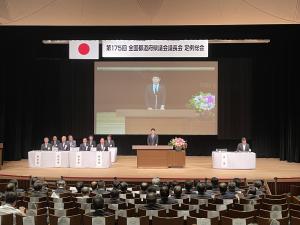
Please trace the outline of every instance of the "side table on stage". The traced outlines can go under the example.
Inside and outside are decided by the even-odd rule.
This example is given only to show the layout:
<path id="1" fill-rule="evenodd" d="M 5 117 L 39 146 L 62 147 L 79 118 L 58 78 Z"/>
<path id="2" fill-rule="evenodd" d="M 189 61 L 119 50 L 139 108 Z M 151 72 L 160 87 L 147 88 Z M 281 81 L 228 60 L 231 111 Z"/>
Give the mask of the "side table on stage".
<path id="1" fill-rule="evenodd" d="M 69 154 L 70 167 L 73 168 L 107 168 L 111 167 L 111 153 L 108 151 L 82 151 L 74 152 L 70 151 Z"/>
<path id="2" fill-rule="evenodd" d="M 161 168 L 176 167 L 180 168 L 185 166 L 185 151 L 180 151 L 178 152 L 174 150 L 172 146 L 164 145 L 153 146 L 143 145 L 133 145 L 132 149 L 137 151 L 137 167 L 140 168 Z"/>
<path id="3" fill-rule="evenodd" d="M 256 167 L 256 153 L 252 152 L 223 152 L 213 151 L 212 154 L 212 160 L 213 168 L 218 169 L 255 169 Z"/>

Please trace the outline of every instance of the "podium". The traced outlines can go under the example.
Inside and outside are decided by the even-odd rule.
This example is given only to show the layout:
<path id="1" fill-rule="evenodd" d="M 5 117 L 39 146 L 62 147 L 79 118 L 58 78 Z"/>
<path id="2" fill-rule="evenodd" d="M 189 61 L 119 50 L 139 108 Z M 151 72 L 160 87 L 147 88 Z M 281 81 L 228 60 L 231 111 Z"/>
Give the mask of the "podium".
<path id="1" fill-rule="evenodd" d="M 164 145 L 153 146 L 143 145 L 135 145 L 131 148 L 137 151 L 137 167 L 140 168 L 166 168 L 173 167 L 180 168 L 185 166 L 185 151 L 175 151 L 172 146 Z"/>

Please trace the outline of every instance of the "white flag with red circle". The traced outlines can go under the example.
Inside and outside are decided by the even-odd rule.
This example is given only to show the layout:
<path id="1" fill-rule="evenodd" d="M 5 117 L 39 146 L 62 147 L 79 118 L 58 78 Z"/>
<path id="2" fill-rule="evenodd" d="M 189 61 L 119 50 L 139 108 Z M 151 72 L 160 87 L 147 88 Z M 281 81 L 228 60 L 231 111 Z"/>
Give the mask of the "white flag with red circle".
<path id="1" fill-rule="evenodd" d="M 69 59 L 99 59 L 99 40 L 71 40 L 73 41 L 69 41 Z"/>

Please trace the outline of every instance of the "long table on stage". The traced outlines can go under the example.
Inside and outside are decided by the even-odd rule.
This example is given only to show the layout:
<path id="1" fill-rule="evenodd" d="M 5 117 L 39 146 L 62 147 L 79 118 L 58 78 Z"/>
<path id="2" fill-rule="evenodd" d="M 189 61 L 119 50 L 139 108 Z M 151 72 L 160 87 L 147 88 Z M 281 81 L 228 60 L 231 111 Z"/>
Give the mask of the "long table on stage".
<path id="1" fill-rule="evenodd" d="M 176 167 L 180 168 L 185 166 L 185 151 L 175 151 L 172 146 L 164 145 L 153 146 L 143 145 L 133 145 L 132 149 L 137 151 L 137 167 L 140 168 L 161 168 Z"/>
<path id="2" fill-rule="evenodd" d="M 107 168 L 111 167 L 112 163 L 111 156 L 111 152 L 107 151 L 46 151 L 34 150 L 29 152 L 28 153 L 28 161 L 29 167 L 44 168 L 69 168 L 67 167 L 74 168 Z"/>
<path id="3" fill-rule="evenodd" d="M 255 169 L 256 167 L 256 153 L 252 152 L 223 152 L 213 151 L 212 154 L 212 160 L 213 168 L 218 169 Z"/>

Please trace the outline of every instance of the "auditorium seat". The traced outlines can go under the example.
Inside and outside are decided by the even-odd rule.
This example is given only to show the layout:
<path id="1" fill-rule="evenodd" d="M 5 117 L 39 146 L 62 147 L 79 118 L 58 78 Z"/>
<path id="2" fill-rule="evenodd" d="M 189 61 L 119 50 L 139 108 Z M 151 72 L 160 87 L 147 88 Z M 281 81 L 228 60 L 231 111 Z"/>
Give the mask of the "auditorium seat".
<path id="1" fill-rule="evenodd" d="M 165 210 L 158 211 L 158 216 L 161 217 L 178 217 L 177 212 L 176 210 L 171 209 L 167 210 L 169 211 Z"/>
<path id="2" fill-rule="evenodd" d="M 49 202 L 49 208 L 58 209 L 65 209 L 74 208 L 76 206 L 74 202 L 72 200 L 71 202 L 67 202 L 59 203 Z"/>
<path id="3" fill-rule="evenodd" d="M 233 218 L 245 218 L 256 217 L 258 215 L 258 211 L 257 210 L 251 211 L 245 212 L 247 211 L 240 211 L 231 209 L 229 210 L 224 212 L 223 216 Z"/>
<path id="4" fill-rule="evenodd" d="M 287 203 L 287 199 L 286 198 L 276 199 L 265 198 L 263 199 L 262 200 L 263 203 L 278 205 L 279 204 L 283 204 Z"/>
<path id="5" fill-rule="evenodd" d="M 279 204 L 273 205 L 275 204 L 271 205 L 273 204 L 262 203 L 260 206 L 261 209 L 271 211 L 279 211 L 286 210 L 288 209 L 288 205 L 287 203 L 283 204 Z"/>
<path id="6" fill-rule="evenodd" d="M 13 225 L 13 214 L 8 214 L 6 215 L 0 215 L 0 225 Z"/>
<path id="7" fill-rule="evenodd" d="M 45 202 L 34 202 L 36 203 L 32 202 L 28 202 L 24 201 L 24 207 L 28 209 L 35 209 L 44 208 L 48 206 L 48 202 L 44 201 Z"/>
<path id="8" fill-rule="evenodd" d="M 289 212 L 290 216 L 291 216 L 295 217 L 300 218 L 300 211 L 292 209 L 290 209 Z"/>
<path id="9" fill-rule="evenodd" d="M 28 225 L 26 224 L 35 225 L 48 225 L 47 219 L 47 215 L 45 213 L 44 215 L 32 216 L 28 216 L 24 217 L 19 215 L 16 215 L 16 225 Z"/>
<path id="10" fill-rule="evenodd" d="M 99 225 L 97 224 L 106 225 L 115 225 L 115 215 L 108 216 L 102 217 L 94 217 L 87 215 L 83 215 L 83 225 Z M 94 219 L 94 224 L 93 222 Z M 50 225 L 52 225 L 51 223 Z"/>
<path id="11" fill-rule="evenodd" d="M 290 225 L 299 225 L 300 223 L 300 218 L 299 218 L 292 216 L 290 218 Z"/>
<path id="12" fill-rule="evenodd" d="M 233 205 L 233 209 L 241 211 L 246 211 L 246 212 L 248 211 L 259 210 L 261 206 L 261 204 L 240 204 L 236 203 Z"/>
<path id="13" fill-rule="evenodd" d="M 152 221 L 152 225 L 184 225 L 184 221 L 183 217 L 161 217 L 153 216 Z"/>
<path id="14" fill-rule="evenodd" d="M 194 211 L 196 210 L 190 212 L 190 216 L 202 218 L 210 218 L 219 217 L 223 215 L 226 211 L 226 210 L 221 211 L 209 210 L 200 209 L 198 213 L 196 214 L 199 215 L 200 216 L 195 216 L 197 215 L 193 213 L 197 211 Z"/>
<path id="15" fill-rule="evenodd" d="M 59 217 L 66 216 L 71 216 L 80 214 L 80 212 L 77 207 L 76 209 L 74 206 L 74 208 L 64 209 L 57 209 L 49 208 L 49 214 L 54 215 Z"/>
<path id="16" fill-rule="evenodd" d="M 149 216 L 149 218 L 151 221 L 153 216 L 158 216 L 159 211 L 166 211 L 165 209 L 155 210 L 151 210 L 139 209 L 139 211 L 147 216 Z"/>
<path id="17" fill-rule="evenodd" d="M 287 195 L 286 194 L 283 194 L 279 195 L 265 195 L 265 198 L 272 199 L 282 199 L 287 198 Z"/>
<path id="18" fill-rule="evenodd" d="M 278 221 L 279 223 L 279 225 L 289 225 L 289 217 L 285 217 L 280 219 L 276 219 L 264 218 L 259 216 L 257 217 L 256 218 L 257 224 L 260 225 L 268 225 L 272 224 L 272 221 Z M 291 224 L 291 225 L 295 225 L 294 224 Z M 299 224 L 295 224 L 296 225 L 297 225 Z"/>
<path id="19" fill-rule="evenodd" d="M 276 219 L 283 218 L 288 216 L 288 210 L 278 211 L 269 211 L 261 209 L 260 211 L 259 209 L 259 215 L 260 217 L 269 218 Z"/>
<path id="20" fill-rule="evenodd" d="M 23 199 L 24 201 L 36 203 L 34 202 L 46 202 L 47 201 L 47 197 L 29 197 L 25 196 Z"/>
<path id="21" fill-rule="evenodd" d="M 47 208 L 40 208 L 38 209 L 30 209 L 26 210 L 26 215 L 30 216 L 34 216 L 39 215 L 47 214 L 47 210 L 48 212 Z"/>
<path id="22" fill-rule="evenodd" d="M 148 216 L 136 217 L 124 217 L 120 216 L 118 219 L 118 223 L 116 224 L 121 225 L 130 225 L 134 224 L 145 225 L 149 225 L 150 223 L 149 218 Z"/>
<path id="23" fill-rule="evenodd" d="M 240 204 L 257 204 L 262 202 L 262 199 L 261 198 L 257 199 L 247 199 L 241 198 L 240 200 Z"/>
<path id="24" fill-rule="evenodd" d="M 193 225 L 197 224 L 198 225 L 203 225 L 201 224 L 205 225 L 207 224 L 214 225 L 219 225 L 219 222 L 218 217 L 212 218 L 208 218 L 194 217 L 188 216 L 186 221 L 186 225 Z"/>
<path id="25" fill-rule="evenodd" d="M 50 225 L 56 225 L 60 224 L 69 225 L 81 225 L 81 215 L 68 216 L 68 217 L 66 216 L 60 217 L 53 215 L 52 216 L 50 213 L 49 218 Z"/>
<path id="26" fill-rule="evenodd" d="M 255 221 L 254 217 L 240 218 L 233 218 L 222 216 L 220 221 L 220 225 L 226 225 L 243 224 L 253 224 Z"/>
<path id="27" fill-rule="evenodd" d="M 289 206 L 290 209 L 292 209 L 300 211 L 300 204 L 296 204 L 290 203 Z"/>
<path id="28" fill-rule="evenodd" d="M 49 197 L 48 200 L 50 202 L 58 203 L 69 202 L 74 201 L 73 197 L 69 196 L 65 197 L 55 198 Z"/>

